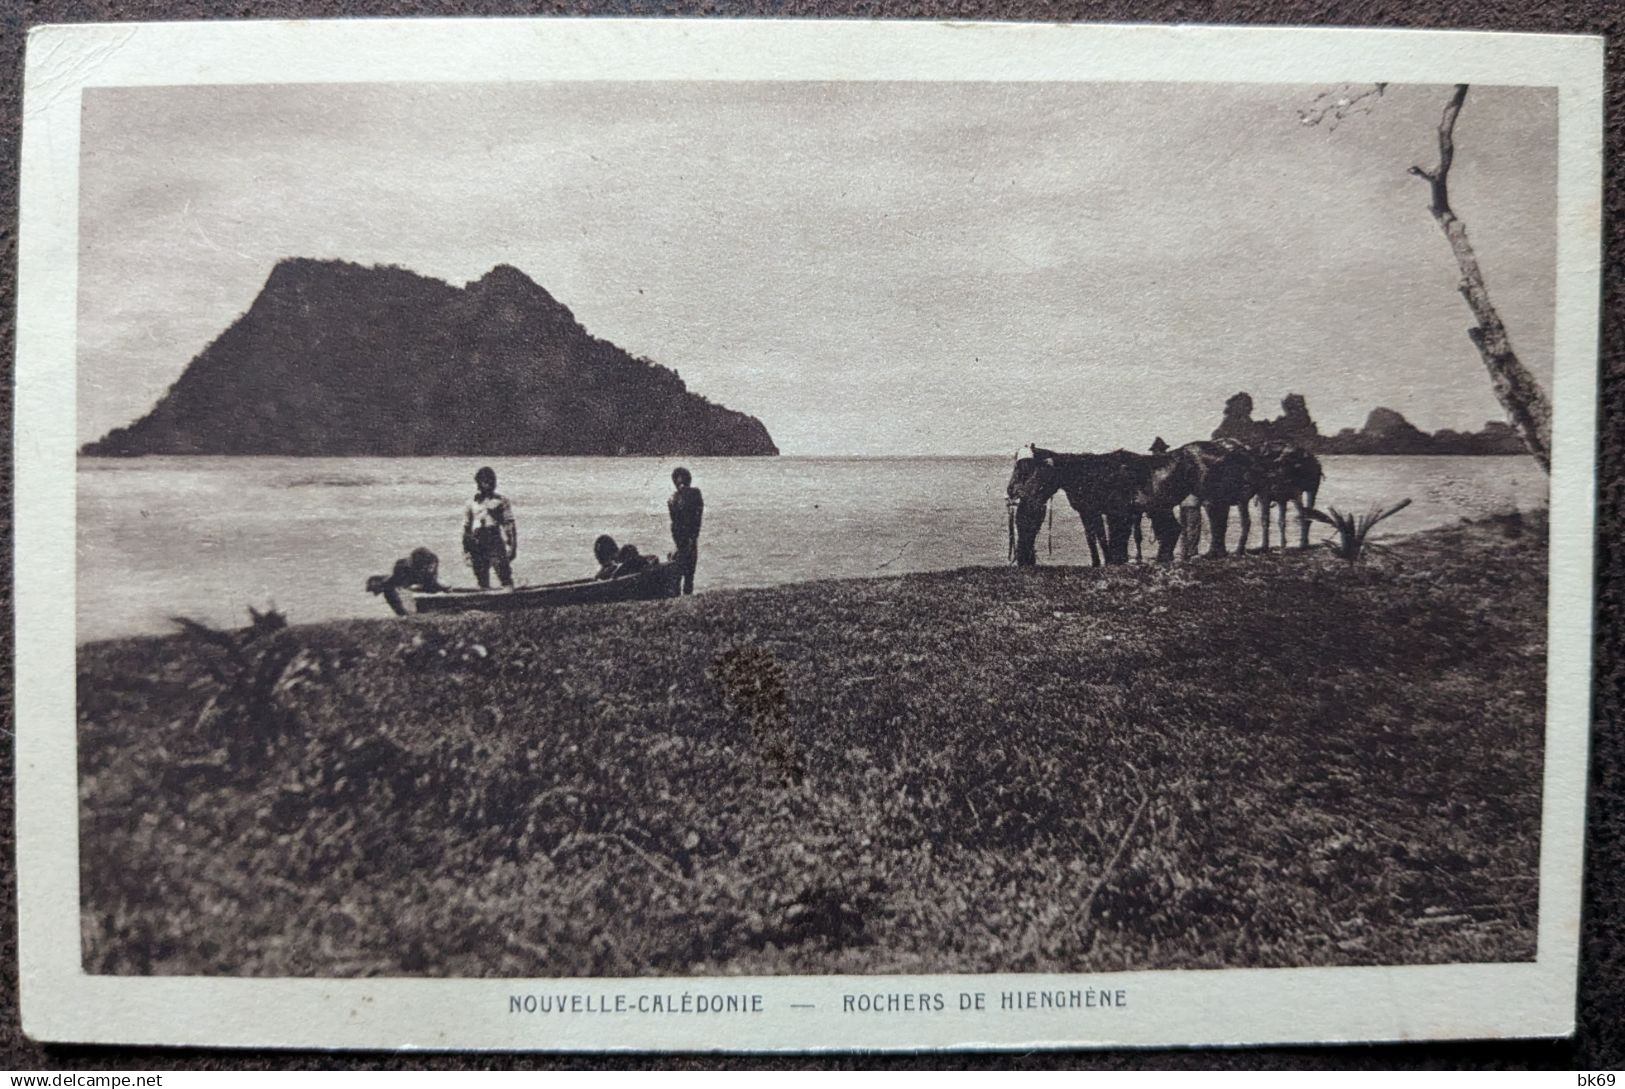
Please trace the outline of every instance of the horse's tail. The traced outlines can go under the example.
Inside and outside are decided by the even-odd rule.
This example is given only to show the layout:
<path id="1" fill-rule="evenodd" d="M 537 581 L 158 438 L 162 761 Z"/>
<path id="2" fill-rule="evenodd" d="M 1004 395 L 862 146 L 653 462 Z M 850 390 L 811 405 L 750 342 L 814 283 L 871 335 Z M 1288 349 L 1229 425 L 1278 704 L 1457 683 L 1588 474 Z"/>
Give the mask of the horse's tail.
<path id="1" fill-rule="evenodd" d="M 1300 524 L 1300 545 L 1305 548 L 1308 544 L 1309 528 L 1313 513 L 1316 509 L 1319 488 L 1324 480 L 1324 472 L 1319 459 L 1310 455 L 1311 472 L 1306 475 L 1299 514 Z"/>
<path id="2" fill-rule="evenodd" d="M 1306 505 L 1307 509 L 1314 509 L 1317 499 L 1319 489 L 1325 478 L 1324 470 L 1320 460 L 1311 456 L 1310 460 L 1312 472 L 1308 477 L 1306 481 L 1305 493 L 1307 498 Z"/>

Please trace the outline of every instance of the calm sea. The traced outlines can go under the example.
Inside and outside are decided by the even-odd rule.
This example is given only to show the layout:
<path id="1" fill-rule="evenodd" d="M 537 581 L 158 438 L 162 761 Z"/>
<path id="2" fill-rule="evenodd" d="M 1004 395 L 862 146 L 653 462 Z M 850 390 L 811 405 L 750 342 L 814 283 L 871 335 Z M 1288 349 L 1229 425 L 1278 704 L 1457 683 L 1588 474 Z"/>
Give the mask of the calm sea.
<path id="1" fill-rule="evenodd" d="M 389 572 L 394 560 L 421 544 L 440 554 L 443 579 L 472 585 L 460 552 L 461 509 L 470 495 L 478 459 L 83 458 L 78 463 L 77 632 L 79 641 L 170 630 L 169 616 L 184 615 L 222 626 L 246 622 L 245 606 L 275 604 L 294 622 L 388 614 L 385 604 L 362 589 L 368 574 Z M 707 504 L 696 586 L 711 589 L 1005 563 L 1006 557 L 1005 486 L 1012 462 L 1004 457 L 891 459 L 783 458 L 687 459 Z M 595 568 L 589 546 L 600 532 L 664 556 L 670 547 L 665 508 L 673 459 L 530 458 L 499 462 L 499 490 L 515 503 L 521 540 L 515 575 L 523 583 L 589 576 Z M 1406 533 L 1489 512 L 1545 506 L 1548 481 L 1532 460 L 1519 457 L 1329 457 L 1319 505 L 1358 511 L 1411 496 L 1414 505 L 1380 527 L 1389 534 Z M 1088 563 L 1083 533 L 1068 507 L 1056 505 L 1052 557 L 1040 537 L 1040 562 Z"/>

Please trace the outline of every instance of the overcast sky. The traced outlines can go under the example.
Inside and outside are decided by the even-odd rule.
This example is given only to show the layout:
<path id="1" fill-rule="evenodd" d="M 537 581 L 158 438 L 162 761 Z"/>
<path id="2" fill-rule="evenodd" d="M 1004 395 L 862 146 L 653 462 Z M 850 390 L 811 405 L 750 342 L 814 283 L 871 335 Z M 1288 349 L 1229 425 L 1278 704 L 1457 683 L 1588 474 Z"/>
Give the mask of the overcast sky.
<path id="1" fill-rule="evenodd" d="M 1287 392 L 1304 393 L 1324 432 L 1360 424 L 1372 406 L 1395 407 L 1424 429 L 1477 427 L 1501 414 L 1471 342 L 1453 260 L 1409 164 L 1433 164 L 1446 87 L 1391 87 L 1372 112 L 1332 128 L 1302 126 L 1296 112 L 1325 87 L 1178 84 L 578 83 L 544 84 L 207 87 L 93 90 L 84 95 L 80 241 L 79 438 L 89 440 L 144 413 L 201 349 L 250 305 L 277 259 L 294 255 L 396 265 L 461 284 L 504 262 L 519 266 L 569 307 L 592 333 L 679 370 L 695 392 L 761 418 L 785 454 L 1008 453 L 1029 440 L 1069 449 L 1143 448 L 1159 433 L 1174 443 L 1208 436 L 1228 395 L 1245 388 L 1269 416 Z M 1458 124 L 1452 192 L 1520 356 L 1548 384 L 1553 360 L 1556 98 L 1550 90 L 1473 87 Z"/>

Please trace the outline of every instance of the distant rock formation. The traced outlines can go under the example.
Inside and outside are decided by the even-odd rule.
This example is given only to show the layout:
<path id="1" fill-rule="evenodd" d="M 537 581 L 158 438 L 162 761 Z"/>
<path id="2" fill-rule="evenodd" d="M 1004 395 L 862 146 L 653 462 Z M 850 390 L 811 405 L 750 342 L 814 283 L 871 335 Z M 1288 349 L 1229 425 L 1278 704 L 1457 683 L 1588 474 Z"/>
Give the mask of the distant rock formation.
<path id="1" fill-rule="evenodd" d="M 463 288 L 394 267 L 366 267 L 339 261 L 288 259 L 278 263 L 251 307 L 196 357 L 148 415 L 82 448 L 85 455 L 118 456 L 157 454 L 372 456 L 463 455 L 775 455 L 778 451 L 762 422 L 691 393 L 677 373 L 587 333 L 570 311 L 520 270 L 503 264 Z"/>
<path id="2" fill-rule="evenodd" d="M 1529 454 L 1528 450 L 1510 426 L 1501 421 L 1487 421 L 1479 432 L 1462 432 L 1446 429 L 1430 433 L 1418 429 L 1397 411 L 1379 407 L 1370 413 L 1362 429 L 1344 428 L 1334 436 L 1323 437 L 1316 448 L 1318 452 L 1334 454 L 1501 455 Z"/>
<path id="3" fill-rule="evenodd" d="M 1269 440 L 1286 441 L 1311 449 L 1320 437 L 1318 427 L 1309 412 L 1305 397 L 1295 393 L 1289 394 L 1281 401 L 1282 415 L 1273 420 L 1253 420 L 1254 401 L 1247 392 L 1239 392 L 1226 401 L 1222 420 L 1212 434 L 1213 439 L 1232 438 L 1245 442 L 1257 442 Z"/>
<path id="4" fill-rule="evenodd" d="M 1212 434 L 1214 440 L 1230 438 L 1245 442 L 1257 441 L 1263 438 L 1263 429 L 1266 425 L 1252 419 L 1255 403 L 1247 392 L 1239 392 L 1228 399 L 1224 407 L 1222 420 Z"/>
<path id="5" fill-rule="evenodd" d="M 1282 400 L 1282 415 L 1271 424 L 1276 437 L 1306 448 L 1312 447 L 1321 437 L 1318 427 L 1309 412 L 1305 398 L 1301 394 L 1291 393 Z"/>
<path id="6" fill-rule="evenodd" d="M 1371 410 L 1362 429 L 1345 428 L 1333 436 L 1322 435 L 1309 412 L 1306 400 L 1301 394 L 1288 394 L 1282 401 L 1282 415 L 1272 420 L 1253 420 L 1254 401 L 1247 392 L 1239 392 L 1227 400 L 1220 423 L 1212 434 L 1213 439 L 1232 438 L 1245 442 L 1288 441 L 1318 454 L 1504 455 L 1529 453 L 1512 428 L 1504 422 L 1488 421 L 1481 431 L 1464 433 L 1447 429 L 1429 434 L 1417 428 L 1400 413 L 1384 406 Z"/>
<path id="7" fill-rule="evenodd" d="M 1370 412 L 1364 425 L 1353 437 L 1355 442 L 1383 452 L 1411 454 L 1428 452 L 1431 436 L 1417 428 L 1398 412 L 1384 407 L 1377 407 Z"/>

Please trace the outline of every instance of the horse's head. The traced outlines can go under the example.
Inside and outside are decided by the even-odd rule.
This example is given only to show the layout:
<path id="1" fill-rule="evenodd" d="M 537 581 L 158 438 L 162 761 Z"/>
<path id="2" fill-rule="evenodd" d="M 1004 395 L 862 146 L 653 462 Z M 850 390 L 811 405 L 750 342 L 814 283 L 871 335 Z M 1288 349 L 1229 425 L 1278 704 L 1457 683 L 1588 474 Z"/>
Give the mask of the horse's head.
<path id="1" fill-rule="evenodd" d="M 1052 454 L 1034 449 L 1037 456 L 1019 457 L 1007 485 L 1007 508 L 1009 513 L 1011 550 L 1016 562 L 1022 566 L 1036 564 L 1036 538 L 1042 525 L 1047 504 L 1061 485 Z"/>
<path id="2" fill-rule="evenodd" d="M 1034 457 L 1020 457 L 1015 463 L 1006 489 L 1007 499 L 1012 504 L 1028 499 L 1046 500 L 1056 489 L 1053 483 L 1054 469 L 1052 465 Z"/>

